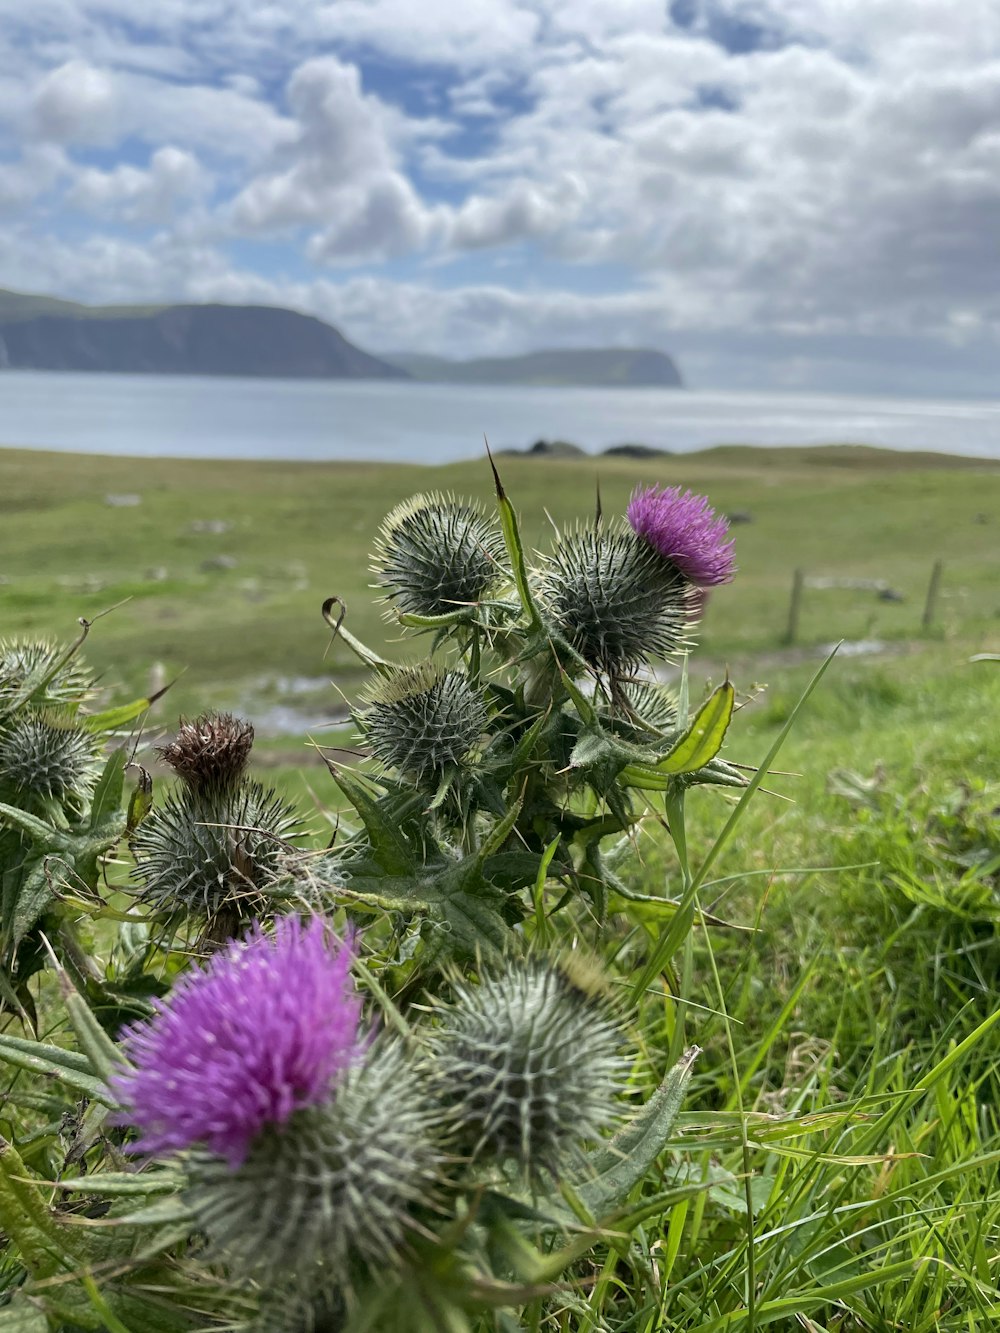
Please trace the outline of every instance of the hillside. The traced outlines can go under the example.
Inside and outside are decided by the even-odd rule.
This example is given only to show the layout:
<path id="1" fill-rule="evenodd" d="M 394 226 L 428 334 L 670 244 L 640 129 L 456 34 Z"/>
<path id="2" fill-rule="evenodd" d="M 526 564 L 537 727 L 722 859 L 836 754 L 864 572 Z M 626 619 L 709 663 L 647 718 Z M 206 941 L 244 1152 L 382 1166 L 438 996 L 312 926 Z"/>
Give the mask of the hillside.
<path id="1" fill-rule="evenodd" d="M 135 307 L 89 307 L 45 297 L 0 291 L 0 368 L 45 370 L 321 378 L 406 378 L 406 372 L 357 348 L 332 327 L 321 320 L 286 309 L 260 306 L 190 305 Z"/>
<path id="2" fill-rule="evenodd" d="M 390 354 L 387 359 L 404 370 L 416 380 L 476 384 L 558 386 L 645 387 L 680 388 L 683 382 L 676 365 L 667 354 L 650 349 L 595 348 L 591 349 L 550 349 L 512 357 L 452 360 L 415 353 Z"/>

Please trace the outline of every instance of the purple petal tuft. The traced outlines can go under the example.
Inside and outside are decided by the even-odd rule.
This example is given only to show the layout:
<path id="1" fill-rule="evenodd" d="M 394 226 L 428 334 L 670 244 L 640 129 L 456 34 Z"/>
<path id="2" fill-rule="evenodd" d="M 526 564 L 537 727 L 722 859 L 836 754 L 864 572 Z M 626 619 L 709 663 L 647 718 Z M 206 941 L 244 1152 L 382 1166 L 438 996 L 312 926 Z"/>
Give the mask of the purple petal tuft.
<path id="1" fill-rule="evenodd" d="M 680 487 L 660 489 L 652 487 L 634 491 L 626 515 L 634 531 L 645 540 L 664 558 L 670 561 L 694 584 L 701 587 L 710 587 L 731 581 L 735 568 L 732 538 L 727 541 L 728 521 L 715 513 L 705 497 L 696 495 L 689 490 L 682 492 Z"/>
<path id="2" fill-rule="evenodd" d="M 243 1162 L 255 1137 L 267 1125 L 285 1123 L 295 1110 L 324 1102 L 337 1075 L 351 1063 L 365 1043 L 359 1035 L 360 1003 L 351 980 L 352 947 L 335 939 L 322 917 L 304 924 L 293 916 L 278 920 L 273 936 L 266 936 L 258 924 L 245 941 L 233 941 L 203 969 L 194 969 L 181 978 L 166 1001 L 155 1001 L 155 1017 L 125 1030 L 125 1051 L 134 1065 L 112 1078 L 111 1087 L 125 1109 L 123 1120 L 139 1128 L 138 1151 L 161 1155 L 199 1143 L 225 1158 L 233 1170 Z"/>

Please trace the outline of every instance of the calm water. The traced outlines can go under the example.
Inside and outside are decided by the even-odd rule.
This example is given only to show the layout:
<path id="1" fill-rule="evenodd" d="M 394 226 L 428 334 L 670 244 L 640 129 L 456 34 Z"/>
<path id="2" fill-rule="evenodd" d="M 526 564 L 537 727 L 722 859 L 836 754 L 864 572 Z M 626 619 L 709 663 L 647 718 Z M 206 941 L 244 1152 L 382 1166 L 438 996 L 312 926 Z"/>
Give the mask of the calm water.
<path id="1" fill-rule="evenodd" d="M 115 454 L 218 457 L 222 458 L 363 459 L 439 463 L 477 455 L 485 432 L 494 449 L 526 447 L 540 437 L 567 439 L 593 451 L 628 441 L 684 452 L 721 443 L 782 445 L 845 442 L 1000 458 L 1000 402 L 902 399 L 824 395 L 653 390 L 509 388 L 402 383 L 296 381 L 2 371 L 0 375 L 0 442 L 8 445 Z"/>

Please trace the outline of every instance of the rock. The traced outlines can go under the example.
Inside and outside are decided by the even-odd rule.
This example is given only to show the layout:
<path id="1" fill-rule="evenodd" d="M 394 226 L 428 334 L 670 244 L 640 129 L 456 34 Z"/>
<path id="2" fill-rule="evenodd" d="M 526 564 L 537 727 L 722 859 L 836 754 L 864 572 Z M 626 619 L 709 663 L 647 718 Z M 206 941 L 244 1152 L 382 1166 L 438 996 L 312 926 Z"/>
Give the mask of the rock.
<path id="1" fill-rule="evenodd" d="M 162 566 L 155 566 L 145 570 L 143 576 L 146 581 L 155 582 L 160 582 L 165 581 L 168 577 L 168 571 L 166 567 Z"/>
<path id="2" fill-rule="evenodd" d="M 564 457 L 574 457 L 583 456 L 586 452 L 580 447 L 567 441 L 547 441 L 539 439 L 526 452 L 531 456 L 541 456 L 553 458 Z"/>
<path id="3" fill-rule="evenodd" d="M 886 587 L 879 590 L 877 594 L 878 600 L 883 602 L 898 603 L 904 602 L 905 598 L 903 594 L 889 587 Z"/>
<path id="4" fill-rule="evenodd" d="M 636 443 L 624 443 L 606 448 L 603 452 L 604 456 L 621 457 L 635 459 L 644 459 L 661 456 L 670 456 L 671 451 L 664 449 Z"/>
<path id="5" fill-rule="evenodd" d="M 114 507 L 134 507 L 140 505 L 142 501 L 141 495 L 136 493 L 124 493 L 116 494 L 110 493 L 105 495 L 104 502 L 107 506 Z"/>
<path id="6" fill-rule="evenodd" d="M 192 522 L 189 529 L 192 533 L 219 535 L 226 533 L 232 527 L 229 522 L 219 519 L 211 519 L 207 520 L 197 520 Z"/>
<path id="7" fill-rule="evenodd" d="M 213 572 L 230 570 L 235 568 L 238 563 L 237 559 L 233 556 L 220 554 L 202 562 L 199 567 L 201 572 Z"/>

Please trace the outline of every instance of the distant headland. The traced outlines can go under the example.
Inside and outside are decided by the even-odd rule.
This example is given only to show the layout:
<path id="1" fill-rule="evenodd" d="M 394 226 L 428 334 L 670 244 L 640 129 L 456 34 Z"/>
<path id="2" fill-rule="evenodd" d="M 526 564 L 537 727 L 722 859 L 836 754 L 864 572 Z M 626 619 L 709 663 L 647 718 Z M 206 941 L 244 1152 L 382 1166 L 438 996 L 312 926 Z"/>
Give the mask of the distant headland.
<path id="1" fill-rule="evenodd" d="M 680 387 L 683 381 L 671 357 L 656 350 L 609 348 L 543 350 L 519 356 L 458 361 L 412 353 L 378 356 L 357 347 L 326 321 L 279 306 L 203 304 L 89 306 L 57 298 L 0 290 L 0 369 L 321 379 L 391 379 L 473 384 L 578 387 Z"/>

